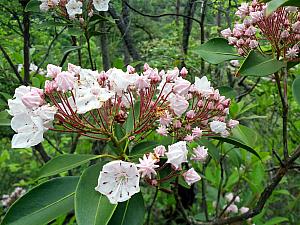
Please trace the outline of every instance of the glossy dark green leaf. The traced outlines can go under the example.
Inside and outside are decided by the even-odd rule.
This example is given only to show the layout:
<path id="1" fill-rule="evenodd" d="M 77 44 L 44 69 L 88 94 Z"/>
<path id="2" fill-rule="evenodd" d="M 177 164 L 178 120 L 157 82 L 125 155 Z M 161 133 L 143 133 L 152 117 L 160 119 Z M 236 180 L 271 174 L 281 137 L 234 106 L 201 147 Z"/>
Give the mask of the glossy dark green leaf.
<path id="1" fill-rule="evenodd" d="M 239 59 L 241 58 L 234 47 L 229 45 L 227 40 L 222 38 L 213 38 L 200 46 L 196 53 L 197 53 L 206 61 L 213 64 L 218 64 L 222 62 L 231 60 L 235 59 Z"/>
<path id="2" fill-rule="evenodd" d="M 219 141 L 231 144 L 235 146 L 243 149 L 248 151 L 249 152 L 253 154 L 260 159 L 261 159 L 258 153 L 251 147 L 247 145 L 236 139 L 231 138 L 227 138 L 215 136 L 216 137 L 211 137 L 212 139 L 219 140 Z"/>
<path id="3" fill-rule="evenodd" d="M 298 78 L 294 80 L 293 85 L 293 95 L 298 104 L 300 105 L 300 78 Z"/>
<path id="4" fill-rule="evenodd" d="M 237 92 L 232 87 L 226 86 L 220 86 L 222 87 L 218 87 L 218 89 L 221 95 L 225 96 L 226 98 L 230 98 L 232 99 L 236 97 L 237 96 Z"/>
<path id="5" fill-rule="evenodd" d="M 81 176 L 76 190 L 75 197 L 75 210 L 76 220 L 79 225 L 106 225 L 109 221 L 115 210 L 118 205 L 112 205 L 109 201 L 107 197 L 101 194 L 94 189 L 97 185 L 98 177 L 103 166 L 103 163 L 98 163 L 91 166 L 85 170 Z"/>
<path id="6" fill-rule="evenodd" d="M 298 0 L 270 0 L 272 1 L 268 1 L 268 3 L 266 11 L 266 15 L 268 16 L 270 15 L 280 7 L 283 6 L 295 6 L 300 7 L 300 1 Z"/>
<path id="7" fill-rule="evenodd" d="M 273 217 L 273 218 L 264 223 L 264 225 L 277 225 L 281 223 L 289 221 L 289 219 L 285 217 Z"/>
<path id="8" fill-rule="evenodd" d="M 126 202 L 119 203 L 109 223 L 109 225 L 142 225 L 144 221 L 145 209 L 144 201 L 141 193 L 138 193 L 134 195 Z"/>
<path id="9" fill-rule="evenodd" d="M 131 155 L 137 155 L 139 154 L 143 155 L 143 154 L 151 151 L 152 152 L 154 148 L 158 146 L 159 144 L 160 146 L 160 144 L 154 141 L 144 141 L 139 143 L 134 146 L 133 147 L 130 152 Z"/>
<path id="10" fill-rule="evenodd" d="M 285 63 L 269 56 L 262 55 L 261 53 L 255 51 L 251 51 L 248 55 L 247 57 L 242 64 L 238 72 L 238 74 L 242 75 L 243 76 L 256 76 L 260 77 L 267 76 L 276 72 L 285 67 Z"/>
<path id="11" fill-rule="evenodd" d="M 5 216 L 1 224 L 2 225 L 41 225 L 46 224 L 56 218 L 72 210 L 74 206 L 74 195 L 75 191 L 79 178 L 77 177 L 63 177 L 61 178 L 56 178 L 41 184 L 31 190 L 14 203 Z"/>
<path id="12" fill-rule="evenodd" d="M 25 11 L 28 12 L 40 12 L 40 7 L 39 9 L 41 2 L 37 0 L 30 0 L 27 4 L 25 8 Z"/>
<path id="13" fill-rule="evenodd" d="M 89 161 L 98 157 L 100 156 L 95 155 L 75 154 L 63 154 L 65 155 L 60 155 L 52 159 L 43 166 L 39 172 L 39 178 L 50 176 L 69 170 L 79 166 Z"/>

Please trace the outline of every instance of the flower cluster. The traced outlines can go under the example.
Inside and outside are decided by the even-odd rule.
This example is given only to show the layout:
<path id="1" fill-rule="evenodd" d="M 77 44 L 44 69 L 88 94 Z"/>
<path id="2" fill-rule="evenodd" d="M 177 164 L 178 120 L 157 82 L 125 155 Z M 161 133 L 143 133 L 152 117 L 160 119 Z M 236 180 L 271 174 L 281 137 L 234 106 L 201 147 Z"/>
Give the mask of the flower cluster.
<path id="1" fill-rule="evenodd" d="M 239 203 L 240 201 L 240 197 L 238 196 L 234 196 L 233 193 L 229 193 L 225 195 L 225 198 L 229 205 L 227 206 L 226 211 L 228 213 L 238 213 L 240 211 L 241 214 L 245 213 L 249 211 L 249 208 L 242 206 L 244 207 L 238 208 L 238 206 L 234 203 Z"/>
<path id="2" fill-rule="evenodd" d="M 230 100 L 220 95 L 219 91 L 214 89 L 206 77 L 196 78 L 193 84 L 185 78 L 189 72 L 184 67 L 181 71 L 177 68 L 166 71 L 152 68 L 146 63 L 140 75 L 129 65 L 126 72 L 115 68 L 100 72 L 82 68 L 69 63 L 66 71 L 50 63 L 47 67 L 47 79 L 43 89 L 23 86 L 16 89 L 14 99 L 9 100 L 9 111 L 13 118 L 11 124 L 12 128 L 18 133 L 14 135 L 12 142 L 13 147 L 20 148 L 33 146 L 43 141 L 43 135 L 46 130 L 75 133 L 95 139 L 111 142 L 119 151 L 117 160 L 107 163 L 100 174 L 96 190 L 107 196 L 112 203 L 125 201 L 140 190 L 139 185 L 141 177 L 150 185 L 155 186 L 181 175 L 189 186 L 202 178 L 192 167 L 186 171 L 181 164 L 195 162 L 205 162 L 208 155 L 207 149 L 202 146 L 194 147 L 190 154 L 188 144 L 204 136 L 228 136 L 231 129 L 238 125 L 238 121 L 228 119 Z M 155 131 L 160 135 L 172 137 L 178 141 L 166 148 L 162 145 L 158 146 L 139 159 L 139 163 L 128 162 L 128 146 L 132 146 L 138 143 L 148 135 Z M 171 173 L 164 178 L 156 175 L 161 170 L 170 164 Z M 123 133 L 122 137 L 118 136 L 116 132 Z"/>
<path id="3" fill-rule="evenodd" d="M 269 16 L 266 15 L 267 4 L 256 1 L 258 0 L 253 0 L 252 3 L 242 3 L 235 14 L 242 20 L 242 23 L 237 22 L 232 30 L 229 27 L 221 32 L 222 36 L 228 40 L 229 44 L 234 46 L 238 49 L 238 53 L 243 56 L 247 54 L 252 49 L 258 48 L 260 44 L 264 44 L 266 38 L 276 51 L 281 53 L 281 55 L 287 59 L 291 60 L 298 57 L 300 36 L 300 13 L 298 8 L 294 7 L 282 7 L 278 9 Z"/>
<path id="4" fill-rule="evenodd" d="M 11 127 L 17 134 L 14 135 L 12 141 L 12 148 L 27 148 L 38 144 L 43 141 L 43 133 L 51 127 L 52 127 L 52 122 L 57 111 L 56 107 L 51 106 L 45 102 L 45 97 L 42 89 L 40 89 L 33 87 L 24 86 L 20 86 L 15 90 L 14 99 L 8 100 L 9 112 L 13 117 L 11 121 Z"/>
<path id="5" fill-rule="evenodd" d="M 117 160 L 108 163 L 103 167 L 98 180 L 98 186 L 94 189 L 107 196 L 111 203 L 114 204 L 128 200 L 131 196 L 140 191 L 139 182 L 142 177 L 150 186 L 159 186 L 161 183 L 166 182 L 176 176 L 182 176 L 188 185 L 190 185 L 202 179 L 193 167 L 182 173 L 182 163 L 188 162 L 188 149 L 186 141 L 180 141 L 168 146 L 168 151 L 164 146 L 160 145 L 153 149 L 153 152 L 149 152 L 139 159 L 139 164 Z M 189 159 L 192 160 L 204 162 L 208 155 L 207 150 L 203 147 L 199 146 L 193 150 L 196 155 L 194 155 Z M 170 164 L 172 168 L 172 172 L 165 177 L 156 178 L 157 173 L 168 165 Z M 159 160 L 164 158 L 167 157 L 167 161 L 161 164 Z"/>
<path id="6" fill-rule="evenodd" d="M 9 195 L 3 195 L 1 201 L 3 207 L 8 208 L 19 198 L 25 194 L 26 190 L 20 187 L 16 187 L 14 191 Z"/>
<path id="7" fill-rule="evenodd" d="M 169 135 L 179 140 L 184 140 L 190 142 L 205 136 L 212 136 L 217 135 L 228 136 L 230 129 L 238 125 L 238 121 L 226 119 L 229 112 L 230 100 L 220 95 L 218 90 L 215 90 L 205 76 L 201 78 L 196 77 L 194 84 L 183 78 L 181 74 L 185 73 L 185 67 L 181 72 L 177 68 L 167 71 L 154 69 L 145 64 L 144 70 L 140 75 L 136 73 L 134 67 L 128 66 L 127 72 L 114 68 L 99 72 L 81 68 L 72 64 L 68 64 L 68 70 L 63 72 L 61 67 L 50 64 L 47 67 L 47 75 L 50 79 L 46 80 L 44 90 L 32 87 L 22 86 L 16 89 L 14 99 L 9 101 L 10 113 L 13 117 L 11 125 L 17 133 L 13 140 L 13 147 L 20 148 L 34 146 L 42 141 L 44 131 L 51 130 L 66 132 L 73 132 L 96 139 L 117 142 L 115 138 L 115 124 L 120 124 L 126 132 L 124 139 L 137 142 L 154 130 L 159 134 L 165 136 Z M 55 127 L 51 127 L 53 119 Z"/>
<path id="8" fill-rule="evenodd" d="M 82 14 L 83 0 L 38 0 L 41 2 L 40 9 L 42 11 L 47 11 L 51 9 L 53 9 L 57 10 L 60 14 L 64 16 L 68 16 L 70 19 L 74 19 L 77 17 L 82 20 Z M 107 11 L 109 6 L 108 5 L 110 0 L 88 0 L 86 4 L 87 6 L 88 16 L 92 16 L 93 14 L 93 8 L 94 8 L 98 11 Z"/>

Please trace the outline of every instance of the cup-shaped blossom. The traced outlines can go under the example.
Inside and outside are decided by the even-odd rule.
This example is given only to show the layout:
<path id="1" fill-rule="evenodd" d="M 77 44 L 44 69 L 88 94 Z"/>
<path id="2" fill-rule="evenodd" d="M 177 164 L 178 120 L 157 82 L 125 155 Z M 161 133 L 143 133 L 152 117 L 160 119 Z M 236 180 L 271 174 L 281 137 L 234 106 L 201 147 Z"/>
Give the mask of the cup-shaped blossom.
<path id="1" fill-rule="evenodd" d="M 75 0 L 69 0 L 67 4 L 66 5 L 66 9 L 68 14 L 71 19 L 75 18 L 76 15 L 81 14 L 82 14 L 82 2 Z"/>
<path id="2" fill-rule="evenodd" d="M 57 86 L 57 90 L 60 91 L 65 92 L 73 89 L 75 84 L 76 79 L 73 73 L 71 73 L 67 71 L 63 71 L 57 75 L 55 79 Z"/>
<path id="3" fill-rule="evenodd" d="M 172 164 L 176 170 L 177 169 L 180 168 L 182 163 L 185 162 L 187 162 L 187 155 L 188 151 L 187 149 L 186 142 L 184 141 L 180 141 L 176 143 L 168 146 L 168 152 L 166 152 L 166 155 L 168 159 L 167 162 L 168 163 Z"/>
<path id="4" fill-rule="evenodd" d="M 110 0 L 93 0 L 93 4 L 96 10 L 99 11 L 108 11 L 108 7 L 109 3 Z"/>
<path id="5" fill-rule="evenodd" d="M 238 207 L 234 204 L 232 204 L 228 206 L 226 210 L 227 213 L 238 213 Z"/>
<path id="6" fill-rule="evenodd" d="M 172 94 L 174 95 L 170 96 L 169 103 L 170 101 L 170 108 L 174 111 L 175 115 L 180 116 L 186 111 L 189 105 L 189 102 L 183 97 L 177 94 Z"/>
<path id="7" fill-rule="evenodd" d="M 52 64 L 48 64 L 47 67 L 47 77 L 55 78 L 62 70 L 62 68 L 58 66 Z"/>
<path id="8" fill-rule="evenodd" d="M 32 88 L 30 91 L 22 96 L 22 103 L 28 108 L 33 109 L 31 108 L 36 108 L 40 106 L 44 103 L 44 97 L 43 90 L 36 88 Z"/>
<path id="9" fill-rule="evenodd" d="M 95 190 L 108 197 L 109 201 L 113 204 L 117 204 L 118 202 L 122 202 L 126 201 L 131 198 L 131 196 L 139 192 L 140 190 L 139 184 L 140 176 L 137 168 L 134 163 L 127 162 L 119 160 L 115 160 L 108 163 L 104 165 L 98 179 L 98 184 Z"/>
<path id="10" fill-rule="evenodd" d="M 193 148 L 193 153 L 194 153 L 191 158 L 191 159 L 196 161 L 205 162 L 205 161 L 208 156 L 208 149 L 203 146 L 198 146 L 195 148 Z"/>
<path id="11" fill-rule="evenodd" d="M 197 181 L 201 180 L 201 178 L 199 174 L 193 169 L 195 168 L 192 168 L 187 171 L 183 173 L 184 180 L 185 180 L 188 185 L 192 185 L 194 183 L 199 182 Z"/>
<path id="12" fill-rule="evenodd" d="M 214 121 L 210 122 L 210 127 L 212 132 L 217 133 L 221 133 L 225 131 L 226 131 L 226 123 L 219 121 Z"/>

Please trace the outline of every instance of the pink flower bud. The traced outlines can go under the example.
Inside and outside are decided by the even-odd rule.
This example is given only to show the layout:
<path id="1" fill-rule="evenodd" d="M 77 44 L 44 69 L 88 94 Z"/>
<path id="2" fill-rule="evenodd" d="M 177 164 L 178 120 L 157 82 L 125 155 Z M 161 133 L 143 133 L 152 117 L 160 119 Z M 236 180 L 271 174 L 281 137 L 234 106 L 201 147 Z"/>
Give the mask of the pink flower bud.
<path id="1" fill-rule="evenodd" d="M 150 67 L 146 62 L 143 67 L 145 72 L 146 71 L 148 71 L 146 70 L 150 69 Z"/>
<path id="2" fill-rule="evenodd" d="M 180 74 L 183 78 L 187 78 L 186 77 L 188 73 L 188 70 L 184 67 L 183 67 L 180 72 Z"/>
<path id="3" fill-rule="evenodd" d="M 236 44 L 238 39 L 235 37 L 229 37 L 228 40 L 229 45 L 235 45 Z"/>
<path id="4" fill-rule="evenodd" d="M 203 108 L 203 101 L 201 100 L 199 100 L 197 104 L 197 106 L 201 108 L 202 106 Z"/>
<path id="5" fill-rule="evenodd" d="M 179 69 L 176 67 L 172 70 L 168 70 L 166 76 L 167 83 L 168 82 L 170 82 L 174 80 L 178 77 L 179 73 Z"/>
<path id="6" fill-rule="evenodd" d="M 160 145 L 154 148 L 154 153 L 158 156 L 160 157 L 165 155 L 166 149 L 163 145 Z"/>
<path id="7" fill-rule="evenodd" d="M 46 80 L 45 83 L 45 92 L 46 94 L 50 94 L 57 89 L 57 84 L 55 80 L 51 81 L 50 80 Z"/>
<path id="8" fill-rule="evenodd" d="M 222 36 L 227 39 L 227 38 L 231 37 L 232 34 L 230 28 L 228 28 L 223 30 L 222 29 L 221 34 Z"/>
<path id="9" fill-rule="evenodd" d="M 55 78 L 61 71 L 62 68 L 54 65 L 52 64 L 48 64 L 47 67 L 47 77 Z"/>
<path id="10" fill-rule="evenodd" d="M 165 126 L 161 126 L 157 128 L 156 131 L 157 133 L 163 136 L 167 136 L 168 134 L 168 132 Z"/>
<path id="11" fill-rule="evenodd" d="M 249 44 L 249 47 L 252 49 L 254 49 L 258 47 L 258 42 L 255 40 L 251 40 Z"/>
<path id="12" fill-rule="evenodd" d="M 186 114 L 187 119 L 193 119 L 195 116 L 195 114 L 194 110 L 189 110 Z"/>
<path id="13" fill-rule="evenodd" d="M 75 81 L 76 79 L 72 73 L 65 71 L 67 72 L 63 72 L 59 73 L 55 79 L 55 80 L 57 83 L 57 90 L 60 91 L 65 92 L 74 88 Z"/>
<path id="14" fill-rule="evenodd" d="M 191 185 L 196 182 L 200 180 L 201 180 L 201 178 L 198 173 L 193 169 L 195 168 L 192 168 L 190 169 L 184 173 L 183 174 L 184 180 L 188 183 L 186 184 Z"/>
<path id="15" fill-rule="evenodd" d="M 127 68 L 127 72 L 130 74 L 134 74 L 135 72 L 135 68 L 130 65 L 128 65 Z"/>
<path id="16" fill-rule="evenodd" d="M 196 161 L 205 162 L 205 161 L 208 156 L 208 149 L 203 146 L 198 146 L 197 148 L 193 148 L 193 153 L 194 153 L 191 158 L 191 159 Z"/>
<path id="17" fill-rule="evenodd" d="M 152 69 L 154 70 L 147 70 L 150 71 L 148 76 L 152 83 L 156 84 L 157 83 L 161 80 L 161 77 L 158 73 L 157 69 Z"/>
<path id="18" fill-rule="evenodd" d="M 228 124 L 226 125 L 230 128 L 235 128 L 239 123 L 239 121 L 235 120 L 231 120 L 233 119 L 229 120 Z"/>
<path id="19" fill-rule="evenodd" d="M 68 72 L 73 73 L 76 75 L 78 75 L 80 73 L 81 67 L 79 66 L 73 65 L 75 64 L 68 63 Z"/>
<path id="20" fill-rule="evenodd" d="M 28 108 L 33 109 L 31 108 L 36 108 L 40 106 L 44 103 L 44 99 L 43 90 L 36 88 L 32 88 L 31 91 L 23 95 L 21 99 L 23 104 Z"/>
<path id="21" fill-rule="evenodd" d="M 101 71 L 98 78 L 98 81 L 102 81 L 102 82 L 108 79 L 108 75 L 104 72 L 106 71 Z"/>
<path id="22" fill-rule="evenodd" d="M 179 129 L 177 128 L 181 128 L 182 124 L 179 120 L 176 120 L 173 124 L 174 128 Z"/>
<path id="23" fill-rule="evenodd" d="M 245 35 L 248 36 L 254 36 L 256 33 L 256 28 L 252 26 L 251 26 L 245 31 Z"/>

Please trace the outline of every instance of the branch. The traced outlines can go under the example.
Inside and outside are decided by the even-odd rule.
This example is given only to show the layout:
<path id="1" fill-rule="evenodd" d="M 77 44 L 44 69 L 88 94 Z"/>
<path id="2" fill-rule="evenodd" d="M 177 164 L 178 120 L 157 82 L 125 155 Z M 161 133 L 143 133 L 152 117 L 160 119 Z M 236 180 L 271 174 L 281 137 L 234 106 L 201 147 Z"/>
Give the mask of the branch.
<path id="1" fill-rule="evenodd" d="M 63 31 L 68 27 L 64 27 L 60 32 L 55 35 L 47 49 L 46 53 L 43 58 L 41 62 L 40 62 L 36 71 L 34 75 L 38 74 L 39 71 L 42 65 L 43 65 L 50 53 L 50 51 L 54 43 L 57 39 L 59 35 L 63 33 Z"/>
<path id="2" fill-rule="evenodd" d="M 252 92 L 258 84 L 260 80 L 260 78 L 258 78 L 255 83 L 251 88 L 247 90 L 243 93 L 236 97 L 236 101 L 238 102 L 242 100 L 241 99 Z"/>
<path id="3" fill-rule="evenodd" d="M 33 147 L 37 152 L 39 152 L 40 155 L 42 159 L 45 163 L 49 161 L 51 158 L 46 152 L 44 149 L 43 145 L 40 143 L 39 144 Z"/>
<path id="4" fill-rule="evenodd" d="M 152 15 L 146 14 L 140 11 L 139 11 L 131 6 L 127 3 L 125 1 L 125 3 L 128 7 L 129 8 L 135 12 L 141 15 L 146 17 L 157 18 L 168 16 L 174 16 L 186 18 L 190 19 L 196 22 L 200 25 L 201 25 L 201 21 L 192 17 L 180 14 L 174 13 L 167 13 L 156 15 Z"/>
<path id="5" fill-rule="evenodd" d="M 3 54 L 5 59 L 6 59 L 10 66 L 12 68 L 20 83 L 23 84 L 24 82 L 20 74 L 17 69 L 17 68 L 14 64 L 9 56 L 5 50 L 2 46 L 3 45 L 0 45 L 0 49 Z"/>

